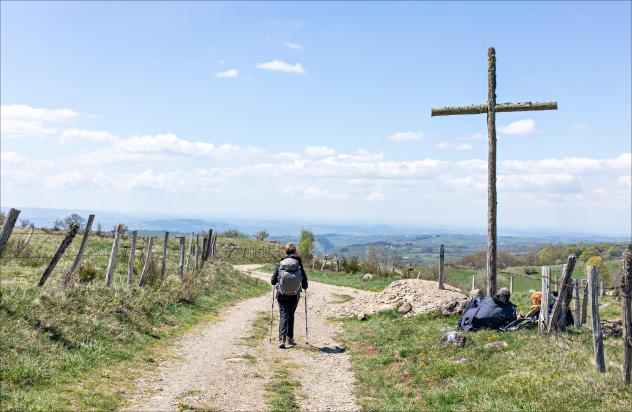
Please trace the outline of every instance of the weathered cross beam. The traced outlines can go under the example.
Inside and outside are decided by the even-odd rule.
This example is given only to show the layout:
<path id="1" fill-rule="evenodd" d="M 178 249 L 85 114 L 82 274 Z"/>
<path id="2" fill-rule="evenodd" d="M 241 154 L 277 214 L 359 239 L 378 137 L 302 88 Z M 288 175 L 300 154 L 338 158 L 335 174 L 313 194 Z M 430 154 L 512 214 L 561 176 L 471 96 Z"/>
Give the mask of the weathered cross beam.
<path id="1" fill-rule="evenodd" d="M 487 258 L 487 296 L 493 296 L 496 292 L 496 285 L 497 227 L 496 221 L 497 215 L 496 167 L 496 137 L 495 116 L 496 112 L 508 112 L 550 110 L 557 110 L 557 102 L 534 103 L 530 102 L 520 103 L 496 103 L 496 60 L 494 48 L 488 48 L 488 99 L 486 104 L 477 105 L 434 108 L 430 111 L 432 116 L 480 114 L 487 113 L 488 141 L 488 235 Z"/>

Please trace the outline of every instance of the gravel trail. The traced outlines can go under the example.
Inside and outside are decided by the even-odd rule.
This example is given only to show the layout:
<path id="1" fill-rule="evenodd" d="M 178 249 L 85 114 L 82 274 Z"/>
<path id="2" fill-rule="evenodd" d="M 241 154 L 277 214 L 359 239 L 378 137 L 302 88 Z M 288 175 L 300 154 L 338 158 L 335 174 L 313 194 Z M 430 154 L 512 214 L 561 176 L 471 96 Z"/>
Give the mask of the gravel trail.
<path id="1" fill-rule="evenodd" d="M 205 409 L 235 411 L 264 411 L 269 409 L 266 403 L 266 386 L 272 377 L 274 365 L 287 360 L 296 366 L 292 376 L 302 384 L 296 396 L 302 411 L 353 411 L 359 409 L 354 392 L 355 378 L 350 369 L 350 358 L 334 339 L 339 330 L 337 324 L 326 320 L 335 314 L 335 309 L 343 296 L 360 297 L 372 294 L 364 291 L 314 282 L 310 282 L 307 299 L 308 307 L 309 345 L 305 343 L 304 293 L 295 316 L 295 338 L 298 346 L 283 351 L 276 347 L 278 312 L 275 302 L 275 319 L 273 341 L 270 345 L 268 336 L 255 342 L 249 342 L 253 323 L 261 312 L 270 313 L 271 294 L 242 301 L 224 312 L 218 321 L 206 322 L 175 341 L 169 349 L 171 356 L 158 364 L 154 371 L 138 380 L 136 391 L 125 410 L 136 411 L 161 411 L 193 409 Z M 255 271 L 261 265 L 240 265 L 235 267 L 269 283 L 270 274 Z"/>

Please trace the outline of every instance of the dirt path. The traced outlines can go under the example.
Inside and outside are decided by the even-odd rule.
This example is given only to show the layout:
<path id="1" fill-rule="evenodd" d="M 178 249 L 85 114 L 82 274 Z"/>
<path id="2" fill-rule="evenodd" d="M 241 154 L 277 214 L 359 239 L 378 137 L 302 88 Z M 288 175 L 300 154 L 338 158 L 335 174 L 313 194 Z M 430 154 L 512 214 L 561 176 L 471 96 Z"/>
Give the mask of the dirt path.
<path id="1" fill-rule="evenodd" d="M 240 302 L 224 313 L 219 321 L 205 323 L 176 341 L 171 349 L 173 356 L 159 364 L 152 374 L 143 377 L 138 383 L 137 391 L 126 410 L 158 411 L 186 409 L 205 409 L 239 411 L 266 411 L 266 385 L 272 377 L 274 365 L 287 360 L 296 366 L 292 376 L 302 384 L 296 399 L 302 411 L 341 411 L 358 409 L 354 392 L 355 377 L 350 370 L 349 357 L 334 339 L 338 331 L 337 325 L 326 320 L 333 315 L 332 309 L 340 300 L 342 295 L 357 297 L 371 293 L 348 288 L 311 282 L 308 292 L 309 347 L 305 343 L 304 302 L 302 297 L 295 317 L 295 336 L 298 346 L 283 351 L 276 347 L 277 323 L 274 330 L 273 343 L 269 345 L 267 333 L 264 338 L 259 337 L 253 342 L 251 338 L 254 322 L 262 312 L 269 313 L 271 301 L 270 294 Z M 242 265 L 235 268 L 267 281 L 271 275 L 255 271 L 261 265 Z M 278 309 L 274 317 L 278 322 Z"/>

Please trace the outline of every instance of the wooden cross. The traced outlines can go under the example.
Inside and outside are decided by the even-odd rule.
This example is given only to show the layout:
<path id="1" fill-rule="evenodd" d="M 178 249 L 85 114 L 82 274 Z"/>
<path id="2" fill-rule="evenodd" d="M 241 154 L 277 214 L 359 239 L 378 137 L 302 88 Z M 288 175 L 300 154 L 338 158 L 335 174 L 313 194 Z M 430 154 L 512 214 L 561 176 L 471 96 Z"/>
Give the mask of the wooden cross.
<path id="1" fill-rule="evenodd" d="M 488 99 L 486 104 L 435 108 L 431 109 L 431 116 L 463 115 L 487 113 L 488 143 L 488 215 L 487 276 L 487 296 L 494 296 L 496 292 L 497 240 L 497 202 L 496 179 L 496 137 L 495 116 L 496 112 L 507 112 L 549 110 L 557 110 L 557 102 L 550 102 L 534 103 L 530 102 L 520 103 L 496 103 L 496 60 L 494 48 L 488 48 Z"/>

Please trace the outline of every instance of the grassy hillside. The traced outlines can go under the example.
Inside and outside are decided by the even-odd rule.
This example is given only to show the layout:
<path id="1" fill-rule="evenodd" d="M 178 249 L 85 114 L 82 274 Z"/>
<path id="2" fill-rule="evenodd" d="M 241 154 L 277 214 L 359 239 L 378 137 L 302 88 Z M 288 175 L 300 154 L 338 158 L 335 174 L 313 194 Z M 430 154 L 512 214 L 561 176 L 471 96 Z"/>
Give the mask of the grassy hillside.
<path id="1" fill-rule="evenodd" d="M 0 310 L 0 350 L 2 391 L 0 397 L 3 410 L 16 409 L 58 410 L 63 409 L 113 409 L 119 406 L 135 372 L 152 366 L 160 354 L 161 343 L 177 332 L 213 315 L 230 303 L 268 291 L 267 285 L 232 269 L 229 263 L 270 262 L 280 250 L 279 245 L 251 240 L 218 238 L 218 258 L 216 262 L 208 261 L 195 277 L 190 269 L 181 280 L 177 274 L 179 240 L 169 239 L 165 280 L 160 279 L 162 240 L 155 244 L 149 284 L 142 288 L 137 286 L 146 253 L 146 240 L 139 238 L 132 287 L 126 284 L 131 239 L 124 237 L 121 242 L 111 288 L 104 287 L 104 275 L 113 239 L 109 237 L 90 236 L 82 268 L 66 290 L 61 288 L 63 274 L 72 263 L 82 237 L 77 236 L 44 287 L 36 288 L 37 281 L 63 238 L 63 233 L 47 233 L 37 229 L 25 245 L 29 233 L 20 227 L 13 235 L 0 263 L 2 282 Z M 229 258 L 226 252 L 229 248 L 236 248 Z"/>
<path id="2" fill-rule="evenodd" d="M 592 364 L 592 336 L 585 328 L 580 332 L 572 331 L 555 336 L 539 336 L 535 330 L 503 334 L 493 331 L 470 333 L 465 348 L 442 347 L 439 342 L 447 325 L 456 326 L 458 317 L 446 318 L 437 313 L 405 318 L 390 310 L 370 317 L 365 322 L 350 317 L 343 322 L 344 333 L 339 337 L 348 348 L 352 358 L 352 367 L 359 383 L 357 391 L 362 408 L 367 411 L 436 410 L 591 410 L 626 411 L 632 404 L 632 391 L 623 385 L 621 377 L 623 350 L 622 338 L 605 339 L 605 350 L 608 372 L 599 375 Z M 485 344 L 500 340 L 508 342 L 508 347 L 494 350 L 484 348 Z M 606 301 L 611 307 L 615 302 Z"/>
<path id="3" fill-rule="evenodd" d="M 52 287 L 40 290 L 32 286 L 11 285 L 4 288 L 0 311 L 0 353 L 2 364 L 2 392 L 0 400 L 4 409 L 36 409 L 41 410 L 80 409 L 112 409 L 117 407 L 125 394 L 130 376 L 120 372 L 133 362 L 138 367 L 150 367 L 155 361 L 155 349 L 164 339 L 204 318 L 216 313 L 229 303 L 268 291 L 268 285 L 236 271 L 226 264 L 207 265 L 195 279 L 185 279 L 184 285 L 174 276 L 154 287 L 106 288 L 99 283 L 73 286 L 64 292 Z"/>

